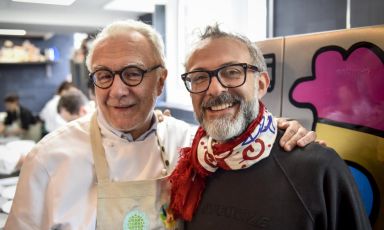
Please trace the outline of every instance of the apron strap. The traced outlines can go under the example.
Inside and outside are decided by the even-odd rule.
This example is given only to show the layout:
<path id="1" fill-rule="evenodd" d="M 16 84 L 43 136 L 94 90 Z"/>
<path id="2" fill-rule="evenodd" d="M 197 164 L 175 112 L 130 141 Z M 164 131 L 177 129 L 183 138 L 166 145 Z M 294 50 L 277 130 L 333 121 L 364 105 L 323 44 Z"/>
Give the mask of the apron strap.
<path id="1" fill-rule="evenodd" d="M 166 152 L 164 147 L 164 143 L 160 138 L 159 136 L 166 137 L 166 132 L 168 128 L 166 125 L 167 124 L 158 124 L 156 133 L 155 133 L 157 141 L 157 143 L 160 153 L 161 159 L 163 163 L 164 169 L 165 170 L 164 175 L 168 175 L 169 171 L 170 163 L 168 158 L 168 154 Z"/>
<path id="2" fill-rule="evenodd" d="M 97 113 L 95 112 L 92 116 L 90 127 L 90 132 L 91 144 L 93 155 L 95 170 L 98 183 L 103 183 L 109 181 L 109 169 L 106 158 L 105 153 L 104 146 L 103 148 L 100 129 L 97 120 Z"/>

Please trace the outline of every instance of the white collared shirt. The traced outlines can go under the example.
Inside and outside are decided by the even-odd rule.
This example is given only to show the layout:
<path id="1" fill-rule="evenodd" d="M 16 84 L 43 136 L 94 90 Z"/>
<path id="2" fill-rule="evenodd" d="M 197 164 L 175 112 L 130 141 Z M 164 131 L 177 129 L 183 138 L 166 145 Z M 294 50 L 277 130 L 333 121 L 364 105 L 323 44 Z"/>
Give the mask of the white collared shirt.
<path id="1" fill-rule="evenodd" d="M 141 135 L 135 140 L 133 139 L 132 135 L 128 132 L 122 132 L 113 128 L 112 125 L 111 127 L 100 112 L 98 115 L 98 120 L 99 124 L 103 126 L 107 129 L 113 133 L 117 136 L 119 136 L 124 139 L 125 139 L 130 142 L 137 141 L 142 141 L 146 138 L 152 133 L 156 131 L 157 127 L 157 122 L 158 124 L 156 117 L 154 113 L 152 113 L 151 123 L 151 127 Z"/>
<path id="2" fill-rule="evenodd" d="M 6 229 L 49 229 L 57 227 L 61 229 L 95 229 L 97 197 L 95 175 L 89 135 L 90 115 L 84 117 L 69 123 L 63 127 L 51 133 L 38 143 L 32 151 L 28 154 L 22 169 L 12 209 L 6 224 Z M 119 181 L 151 179 L 161 176 L 162 163 L 159 159 L 159 153 L 143 153 L 138 146 L 147 140 L 153 140 L 153 138 L 146 138 L 141 141 L 130 142 L 116 135 L 99 122 L 103 142 L 110 171 L 110 179 Z M 179 149 L 190 145 L 192 135 L 190 126 L 184 122 L 167 116 L 164 121 L 156 125 L 156 130 L 168 156 L 172 171 L 178 159 Z M 149 135 L 155 135 L 154 131 Z"/>
<path id="3" fill-rule="evenodd" d="M 60 95 L 54 95 L 54 97 L 49 100 L 45 105 L 39 115 L 39 116 L 44 122 L 45 129 L 49 132 L 51 132 L 64 125 L 66 122 L 59 114 L 57 110 L 58 103 L 60 99 Z"/>

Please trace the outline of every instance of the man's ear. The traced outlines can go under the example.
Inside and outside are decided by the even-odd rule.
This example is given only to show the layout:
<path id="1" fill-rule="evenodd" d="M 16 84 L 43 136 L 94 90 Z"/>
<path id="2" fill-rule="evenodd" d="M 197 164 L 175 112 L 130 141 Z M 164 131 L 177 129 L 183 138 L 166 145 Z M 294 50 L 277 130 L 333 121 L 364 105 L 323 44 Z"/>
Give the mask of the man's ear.
<path id="1" fill-rule="evenodd" d="M 163 90 L 165 83 L 165 81 L 167 77 L 168 72 L 167 69 L 163 68 L 159 71 L 161 71 L 157 84 L 157 96 L 160 96 Z"/>
<path id="2" fill-rule="evenodd" d="M 88 112 L 86 107 L 85 106 L 81 106 L 79 110 L 79 117 L 86 115 L 87 113 Z"/>
<path id="3" fill-rule="evenodd" d="M 267 89 L 268 89 L 270 83 L 270 79 L 267 72 L 261 72 L 259 77 L 258 78 L 258 86 L 259 84 L 258 91 L 258 98 L 260 99 L 267 93 Z"/>

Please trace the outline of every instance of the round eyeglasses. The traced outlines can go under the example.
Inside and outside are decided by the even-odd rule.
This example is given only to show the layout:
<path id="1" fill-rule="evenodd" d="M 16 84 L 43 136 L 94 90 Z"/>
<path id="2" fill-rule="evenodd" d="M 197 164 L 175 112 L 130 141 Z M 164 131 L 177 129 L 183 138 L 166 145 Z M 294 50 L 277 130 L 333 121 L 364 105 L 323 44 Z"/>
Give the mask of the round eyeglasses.
<path id="1" fill-rule="evenodd" d="M 246 75 L 248 70 L 251 70 L 255 72 L 259 72 L 259 68 L 253 65 L 245 63 L 237 63 L 223 66 L 217 69 L 211 71 L 205 70 L 197 70 L 185 73 L 181 75 L 183 81 L 187 89 L 191 93 L 200 93 L 204 92 L 208 90 L 211 83 L 211 79 L 215 76 L 218 80 L 221 85 L 226 88 L 235 88 L 240 86 L 244 84 L 246 80 Z"/>
<path id="2" fill-rule="evenodd" d="M 164 66 L 160 65 L 157 65 L 144 70 L 136 66 L 127 66 L 117 71 L 113 71 L 109 69 L 105 68 L 103 69 L 99 69 L 91 73 L 90 74 L 89 76 L 92 81 L 94 85 L 102 89 L 106 89 L 110 87 L 113 83 L 115 75 L 118 74 L 123 83 L 131 87 L 139 85 L 142 81 L 145 73 L 147 73 L 157 69 Z"/>

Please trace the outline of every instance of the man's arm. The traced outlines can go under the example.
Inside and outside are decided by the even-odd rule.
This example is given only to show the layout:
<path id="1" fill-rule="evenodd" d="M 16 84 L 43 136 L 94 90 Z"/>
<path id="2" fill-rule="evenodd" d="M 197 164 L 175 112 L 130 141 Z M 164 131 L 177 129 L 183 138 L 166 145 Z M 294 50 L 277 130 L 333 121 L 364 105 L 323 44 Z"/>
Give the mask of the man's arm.
<path id="1" fill-rule="evenodd" d="M 48 219 L 52 218 L 48 209 L 49 197 L 47 194 L 47 188 L 49 181 L 49 177 L 44 167 L 39 162 L 35 156 L 31 157 L 31 155 L 35 155 L 31 151 L 27 156 L 20 174 L 19 180 L 17 186 L 15 197 L 14 196 L 12 207 L 10 212 L 4 229 L 47 229 Z M 46 227 L 43 227 L 44 223 Z"/>

